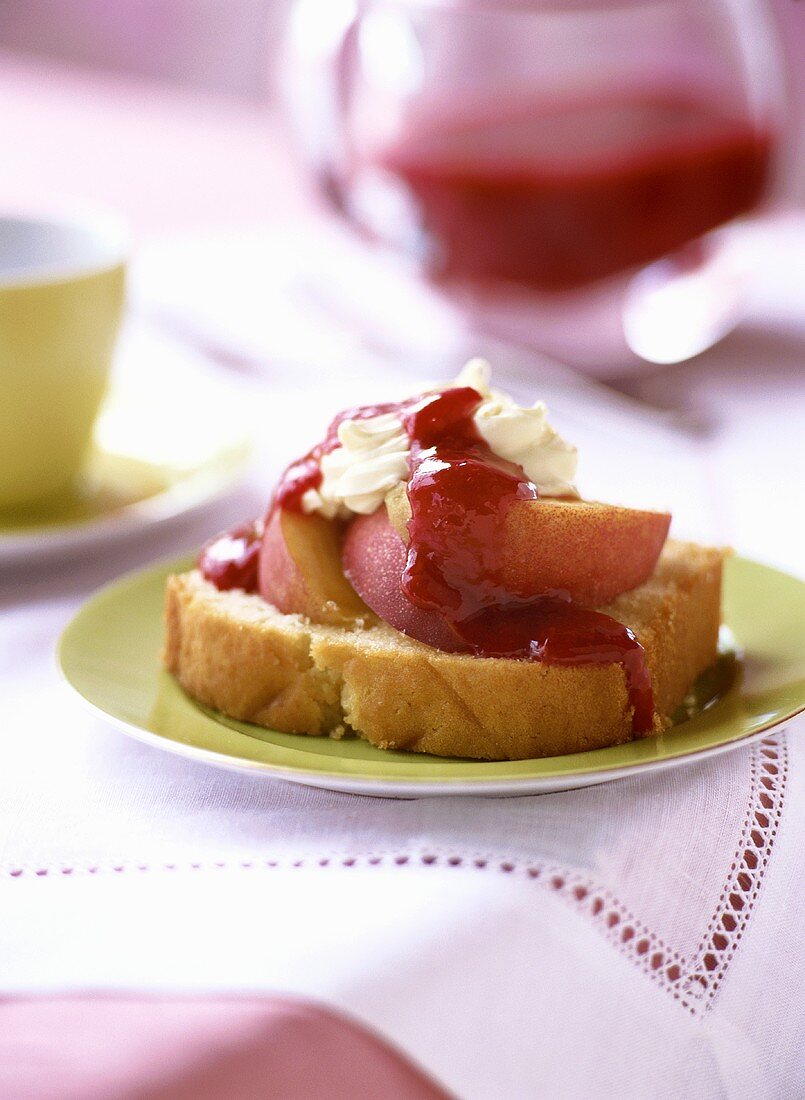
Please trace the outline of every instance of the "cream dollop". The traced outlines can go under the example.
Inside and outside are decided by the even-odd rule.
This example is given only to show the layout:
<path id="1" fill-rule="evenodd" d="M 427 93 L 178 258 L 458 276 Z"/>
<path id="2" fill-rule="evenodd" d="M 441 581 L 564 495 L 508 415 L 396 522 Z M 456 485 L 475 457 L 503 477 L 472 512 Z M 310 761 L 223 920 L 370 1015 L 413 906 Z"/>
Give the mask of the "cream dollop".
<path id="1" fill-rule="evenodd" d="M 578 463 L 577 449 L 563 439 L 549 423 L 547 406 L 540 400 L 530 407 L 518 406 L 508 394 L 490 388 L 491 368 L 487 361 L 477 358 L 469 361 L 454 384 L 474 388 L 485 398 L 473 417 L 483 439 L 495 454 L 522 467 L 526 475 L 536 486 L 540 496 L 579 496 L 574 484 Z"/>
<path id="2" fill-rule="evenodd" d="M 327 518 L 347 518 L 352 514 L 371 514 L 382 504 L 388 492 L 408 479 L 409 443 L 400 418 L 394 412 L 361 421 L 345 420 L 338 429 L 339 446 L 321 459 L 322 482 L 318 490 L 308 490 L 301 499 L 304 512 L 318 511 Z M 548 410 L 542 401 L 528 407 L 518 406 L 508 394 L 490 388 L 491 366 L 484 360 L 476 358 L 469 361 L 451 386 L 437 388 L 432 392 L 466 385 L 477 390 L 484 400 L 473 416 L 480 435 L 495 454 L 520 466 L 542 496 L 577 496 L 574 482 L 577 465 L 577 449 L 564 441 L 548 422 Z"/>

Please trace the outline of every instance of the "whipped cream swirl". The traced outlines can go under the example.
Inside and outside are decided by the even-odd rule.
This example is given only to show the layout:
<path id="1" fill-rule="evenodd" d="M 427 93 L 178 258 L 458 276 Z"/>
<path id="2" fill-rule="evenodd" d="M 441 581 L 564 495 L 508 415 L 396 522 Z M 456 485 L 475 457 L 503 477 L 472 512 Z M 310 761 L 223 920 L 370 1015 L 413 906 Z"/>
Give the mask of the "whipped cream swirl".
<path id="1" fill-rule="evenodd" d="M 394 413 L 387 413 L 366 420 L 342 422 L 338 430 L 339 446 L 321 458 L 322 483 L 317 490 L 307 490 L 302 499 L 303 510 L 308 513 L 318 511 L 327 518 L 347 518 L 353 514 L 371 514 L 379 508 L 388 492 L 408 480 L 409 441 L 400 417 Z M 548 410 L 542 401 L 528 407 L 518 406 L 508 394 L 490 388 L 491 367 L 485 360 L 477 358 L 469 361 L 455 381 L 448 386 L 435 388 L 431 393 L 457 387 L 472 387 L 484 399 L 474 415 L 475 426 L 493 453 L 520 466 L 535 485 L 540 496 L 578 496 L 574 483 L 577 466 L 577 449 L 564 441 L 548 422 Z"/>

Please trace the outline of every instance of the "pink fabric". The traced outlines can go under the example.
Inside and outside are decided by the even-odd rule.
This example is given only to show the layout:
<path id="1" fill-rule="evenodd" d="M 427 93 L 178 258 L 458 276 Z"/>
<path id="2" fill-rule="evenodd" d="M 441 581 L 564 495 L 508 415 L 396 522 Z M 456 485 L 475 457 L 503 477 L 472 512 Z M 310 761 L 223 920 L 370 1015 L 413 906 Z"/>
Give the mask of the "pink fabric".
<path id="1" fill-rule="evenodd" d="M 132 226 L 135 236 L 251 226 L 257 221 L 284 218 L 307 208 L 304 193 L 271 113 L 265 107 L 104 75 L 66 69 L 53 62 L 20 58 L 0 51 L 0 102 L 14 107 L 0 112 L 0 147 L 15 150 L 13 172 L 0 173 L 0 209 L 47 212 L 99 206 L 117 211 Z"/>
<path id="2" fill-rule="evenodd" d="M 13 999 L 0 1003 L 0 1096 L 20 1100 L 276 1100 L 449 1100 L 448 1095 L 389 1045 L 356 1022 L 319 1005 L 280 997 L 250 998 L 150 998 L 87 996 L 82 997 Z"/>

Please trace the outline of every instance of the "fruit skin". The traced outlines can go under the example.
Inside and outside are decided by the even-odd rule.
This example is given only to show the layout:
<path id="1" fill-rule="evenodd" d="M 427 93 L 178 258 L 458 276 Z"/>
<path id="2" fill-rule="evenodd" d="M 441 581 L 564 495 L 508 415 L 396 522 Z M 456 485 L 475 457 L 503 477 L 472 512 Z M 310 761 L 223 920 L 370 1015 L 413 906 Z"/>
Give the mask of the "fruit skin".
<path id="1" fill-rule="evenodd" d="M 340 530 L 338 525 L 315 514 L 307 515 L 277 508 L 268 519 L 260 551 L 258 588 L 261 596 L 283 613 L 299 613 L 316 623 L 352 627 L 358 620 L 373 621 L 374 617 L 344 576 L 341 561 Z"/>
<path id="2" fill-rule="evenodd" d="M 620 594 L 640 586 L 651 576 L 667 536 L 671 518 L 667 513 L 641 511 L 608 504 L 543 498 L 537 501 L 515 501 L 505 519 L 501 550 L 501 572 L 503 583 L 515 596 L 526 597 L 553 591 L 567 592 L 580 605 L 593 608 L 605 606 Z M 399 581 L 405 562 L 405 547 L 400 535 L 410 514 L 404 493 L 394 491 L 388 498 L 388 513 L 381 509 L 372 516 L 354 519 L 345 538 L 343 556 L 345 570 L 359 593 L 379 615 L 399 629 L 434 645 L 443 644 L 429 639 L 443 636 L 446 629 L 437 614 L 416 609 L 401 595 Z"/>
<path id="3" fill-rule="evenodd" d="M 440 614 L 418 608 L 404 597 L 399 584 L 407 559 L 407 548 L 398 530 L 407 523 L 407 500 L 403 489 L 389 498 L 389 507 L 351 521 L 341 546 L 339 526 L 316 515 L 276 510 L 267 523 L 260 554 L 259 589 L 262 596 L 284 613 L 299 613 L 318 623 L 347 626 L 372 618 L 369 608 L 397 629 L 436 648 L 456 652 L 462 645 Z M 526 597 L 548 591 L 565 591 L 582 606 L 602 607 L 620 594 L 644 583 L 653 571 L 668 532 L 671 516 L 598 503 L 546 499 L 515 502 L 506 516 L 501 551 L 502 580 L 514 595 Z"/>
<path id="4" fill-rule="evenodd" d="M 535 501 L 518 501 L 510 510 L 505 521 L 502 551 L 502 579 L 516 595 L 528 595 L 553 589 L 566 591 L 575 602 L 590 608 L 605 606 L 616 597 L 645 583 L 653 572 L 668 534 L 671 518 L 667 513 L 651 512 L 594 502 L 543 499 Z"/>
<path id="5" fill-rule="evenodd" d="M 456 651 L 463 648 L 458 638 L 439 613 L 419 608 L 405 597 L 401 588 L 401 577 L 407 561 L 407 547 L 389 520 L 384 506 L 371 515 L 358 517 L 352 521 L 345 535 L 342 552 L 344 570 L 355 589 L 381 618 L 401 632 L 444 651 Z"/>

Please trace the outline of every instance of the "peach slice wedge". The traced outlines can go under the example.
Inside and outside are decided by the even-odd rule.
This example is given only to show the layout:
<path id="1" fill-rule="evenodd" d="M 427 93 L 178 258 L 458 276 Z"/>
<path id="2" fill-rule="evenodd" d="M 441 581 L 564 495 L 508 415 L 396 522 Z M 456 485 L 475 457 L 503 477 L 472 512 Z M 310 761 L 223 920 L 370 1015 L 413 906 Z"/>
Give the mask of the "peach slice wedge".
<path id="1" fill-rule="evenodd" d="M 501 580 L 514 595 L 525 597 L 553 591 L 567 592 L 574 601 L 586 607 L 601 607 L 622 593 L 643 584 L 653 572 L 669 531 L 671 515 L 594 502 L 544 498 L 534 501 L 516 501 L 506 516 L 500 552 Z M 379 556 L 370 542 L 381 537 L 382 519 L 370 524 L 362 517 L 353 522 L 344 542 L 344 562 L 347 573 L 365 598 L 371 587 L 355 581 L 364 571 L 359 558 L 388 560 L 388 547 Z M 399 537 L 407 543 L 407 523 L 411 512 L 403 486 L 387 495 L 387 520 Z M 382 608 L 375 607 L 382 616 Z"/>
<path id="2" fill-rule="evenodd" d="M 354 625 L 358 620 L 373 620 L 373 616 L 345 577 L 342 569 L 339 526 L 316 514 L 308 515 L 276 509 L 267 523 L 260 554 L 259 571 L 259 590 L 261 595 L 283 613 L 299 613 L 317 623 L 344 626 Z"/>
<path id="3" fill-rule="evenodd" d="M 651 576 L 667 537 L 671 519 L 670 514 L 645 511 L 596 502 L 543 499 L 516 502 L 506 517 L 502 550 L 502 579 L 517 596 L 552 590 L 566 591 L 578 604 L 594 608 L 606 605 L 617 596 L 641 585 Z"/>

